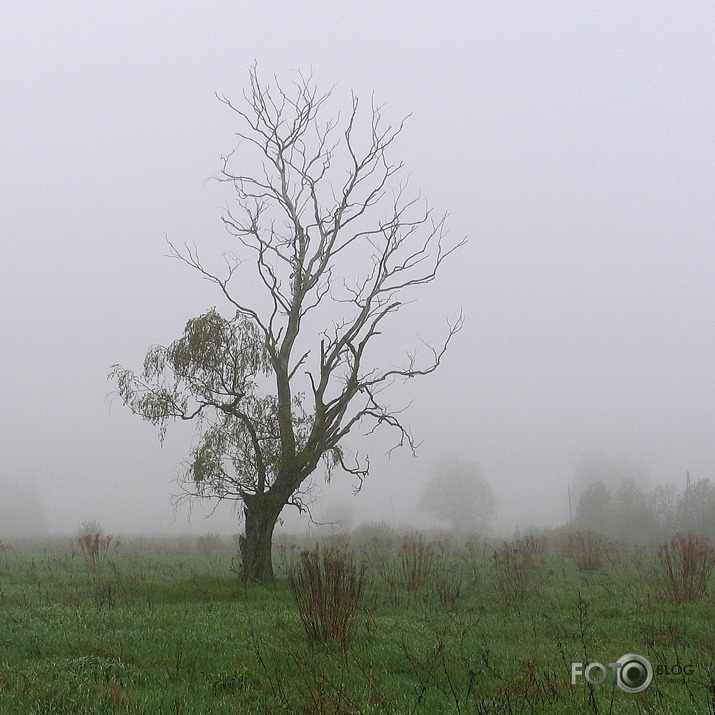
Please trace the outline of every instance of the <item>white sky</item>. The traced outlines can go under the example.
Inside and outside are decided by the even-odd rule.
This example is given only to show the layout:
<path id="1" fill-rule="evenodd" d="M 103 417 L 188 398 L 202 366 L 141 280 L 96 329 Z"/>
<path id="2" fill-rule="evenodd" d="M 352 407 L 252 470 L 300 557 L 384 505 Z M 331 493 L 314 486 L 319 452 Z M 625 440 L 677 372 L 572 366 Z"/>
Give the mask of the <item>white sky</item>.
<path id="1" fill-rule="evenodd" d="M 34 489 L 52 531 L 74 531 L 83 519 L 97 518 L 110 532 L 237 530 L 229 509 L 207 520 L 174 518 L 169 501 L 178 467 L 190 448 L 191 430 L 172 429 L 162 451 L 153 429 L 109 397 L 108 368 L 114 362 L 138 369 L 148 346 L 178 338 L 186 321 L 222 299 L 185 266 L 166 258 L 166 241 L 194 241 L 208 258 L 231 246 L 220 224 L 221 207 L 230 197 L 227 187 L 205 182 L 234 144 L 235 117 L 213 97 L 216 91 L 238 100 L 254 59 L 265 77 L 313 67 L 319 85 L 385 101 L 391 119 L 413 114 L 392 156 L 405 162 L 413 182 L 437 209 L 450 211 L 451 236 L 471 239 L 419 305 L 420 317 L 396 329 L 407 350 L 418 326 L 437 336 L 443 317 L 464 308 L 466 323 L 440 373 L 410 387 L 409 422 L 423 441 L 419 458 L 376 459 L 376 471 L 354 503 L 359 519 L 384 518 L 421 523 L 413 511 L 430 464 L 450 452 L 480 462 L 499 499 L 501 529 L 567 519 L 566 486 L 580 457 L 593 451 L 644 464 L 654 482 L 715 476 L 715 91 L 715 5 L 709 2 L 499 2 L 240 3 L 236 2 L 5 3 L 0 11 L 0 123 L 3 149 L 0 167 L 0 412 L 3 500 L 12 504 L 14 483 L 25 498 Z M 351 490 L 339 481 L 320 489 L 327 501 L 347 501 Z"/>

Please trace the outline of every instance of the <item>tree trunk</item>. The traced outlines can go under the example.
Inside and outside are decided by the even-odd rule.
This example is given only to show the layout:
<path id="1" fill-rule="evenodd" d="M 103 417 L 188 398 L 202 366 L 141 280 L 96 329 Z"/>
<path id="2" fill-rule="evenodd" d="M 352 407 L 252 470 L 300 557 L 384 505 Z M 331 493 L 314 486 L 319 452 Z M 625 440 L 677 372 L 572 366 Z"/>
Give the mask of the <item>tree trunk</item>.
<path id="1" fill-rule="evenodd" d="M 272 562 L 272 537 L 275 525 L 284 505 L 275 499 L 273 495 L 267 493 L 255 495 L 245 502 L 244 510 L 245 522 L 245 534 L 239 537 L 239 546 L 242 564 L 241 569 L 241 574 L 244 579 L 267 583 L 273 581 L 274 577 Z"/>

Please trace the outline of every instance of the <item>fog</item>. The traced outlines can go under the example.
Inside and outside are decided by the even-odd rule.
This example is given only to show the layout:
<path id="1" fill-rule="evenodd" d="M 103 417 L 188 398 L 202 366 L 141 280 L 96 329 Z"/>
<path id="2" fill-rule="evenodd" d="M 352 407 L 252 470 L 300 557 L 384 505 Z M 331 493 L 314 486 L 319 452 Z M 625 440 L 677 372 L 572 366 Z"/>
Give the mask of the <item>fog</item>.
<path id="1" fill-rule="evenodd" d="M 386 103 L 385 114 L 393 123 L 412 113 L 390 156 L 405 163 L 412 184 L 437 210 L 449 212 L 450 239 L 470 238 L 394 328 L 389 339 L 402 351 L 441 334 L 445 319 L 464 311 L 465 323 L 439 371 L 396 389 L 394 403 L 411 405 L 403 416 L 421 444 L 416 458 L 404 450 L 384 457 L 390 440 L 352 435 L 349 446 L 372 455 L 373 471 L 356 497 L 351 479 L 337 473 L 329 486 L 315 473 L 313 515 L 318 522 L 337 511 L 359 521 L 436 526 L 417 506 L 431 466 L 449 455 L 478 463 L 497 500 L 496 532 L 565 523 L 569 519 L 568 488 L 578 489 L 589 464 L 619 465 L 646 485 L 715 477 L 715 240 L 715 94 L 713 90 L 715 7 L 710 3 L 373 3 L 120 3 L 6 3 L 0 13 L 2 66 L 0 228 L 0 320 L 1 538 L 8 534 L 70 534 L 90 518 L 114 534 L 234 532 L 240 529 L 231 505 L 173 508 L 177 474 L 192 445 L 192 425 L 171 426 L 162 449 L 155 429 L 125 409 L 106 376 L 113 362 L 139 370 L 147 348 L 178 338 L 187 319 L 213 306 L 226 309 L 216 289 L 168 255 L 167 241 L 192 243 L 211 261 L 233 246 L 221 223 L 221 207 L 232 199 L 229 187 L 208 180 L 235 144 L 236 118 L 213 93 L 239 101 L 254 59 L 262 77 L 290 80 L 292 70 L 313 70 L 316 83 L 344 100 L 351 92 Z M 287 529 L 309 529 L 308 520 L 285 511 Z"/>

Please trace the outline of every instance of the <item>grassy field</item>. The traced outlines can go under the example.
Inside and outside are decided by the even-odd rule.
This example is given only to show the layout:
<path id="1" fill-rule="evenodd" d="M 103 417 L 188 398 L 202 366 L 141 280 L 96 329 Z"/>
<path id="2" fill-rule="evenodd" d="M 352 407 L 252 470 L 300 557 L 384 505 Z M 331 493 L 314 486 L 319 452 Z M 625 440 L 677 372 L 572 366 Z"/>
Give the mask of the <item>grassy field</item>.
<path id="1" fill-rule="evenodd" d="M 579 570 L 570 555 L 531 539 L 500 548 L 498 544 L 429 542 L 413 536 L 404 543 L 375 540 L 353 548 L 356 575 L 366 563 L 364 593 L 349 640 L 311 644 L 285 573 L 296 564 L 300 548 L 286 542 L 276 548 L 275 561 L 279 577 L 274 585 L 241 584 L 231 569 L 234 554 L 229 547 L 205 550 L 127 544 L 93 558 L 73 544 L 45 549 L 13 547 L 0 551 L 0 713 L 34 714 L 173 713 L 559 713 L 712 713 L 715 700 L 715 604 L 712 596 L 679 603 L 668 596 L 666 580 L 654 550 L 610 548 L 595 569 Z M 571 684 L 571 662 L 612 662 L 629 651 L 647 656 L 656 672 L 650 688 L 638 694 L 625 693 L 609 679 L 603 685 Z"/>

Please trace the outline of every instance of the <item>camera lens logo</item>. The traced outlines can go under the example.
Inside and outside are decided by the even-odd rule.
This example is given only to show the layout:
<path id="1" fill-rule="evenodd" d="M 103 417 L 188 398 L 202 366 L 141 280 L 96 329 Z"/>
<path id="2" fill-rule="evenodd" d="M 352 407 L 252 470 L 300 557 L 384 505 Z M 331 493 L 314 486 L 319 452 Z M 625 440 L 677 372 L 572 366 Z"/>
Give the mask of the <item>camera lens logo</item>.
<path id="1" fill-rule="evenodd" d="M 623 691 L 629 693 L 639 693 L 648 688 L 653 679 L 653 668 L 649 660 L 641 655 L 631 653 L 623 656 L 614 663 L 608 663 L 608 667 L 611 668 L 613 681 Z M 593 686 L 602 685 L 608 678 L 608 668 L 600 662 L 592 662 L 584 666 L 584 663 L 574 662 L 571 666 L 571 684 L 575 686 L 581 677 L 589 684 Z"/>
<path id="2" fill-rule="evenodd" d="M 653 669 L 651 664 L 648 659 L 643 656 L 636 654 L 627 654 L 618 659 L 616 673 L 616 682 L 619 688 L 628 693 L 638 693 L 644 691 L 651 684 L 653 677 Z"/>

